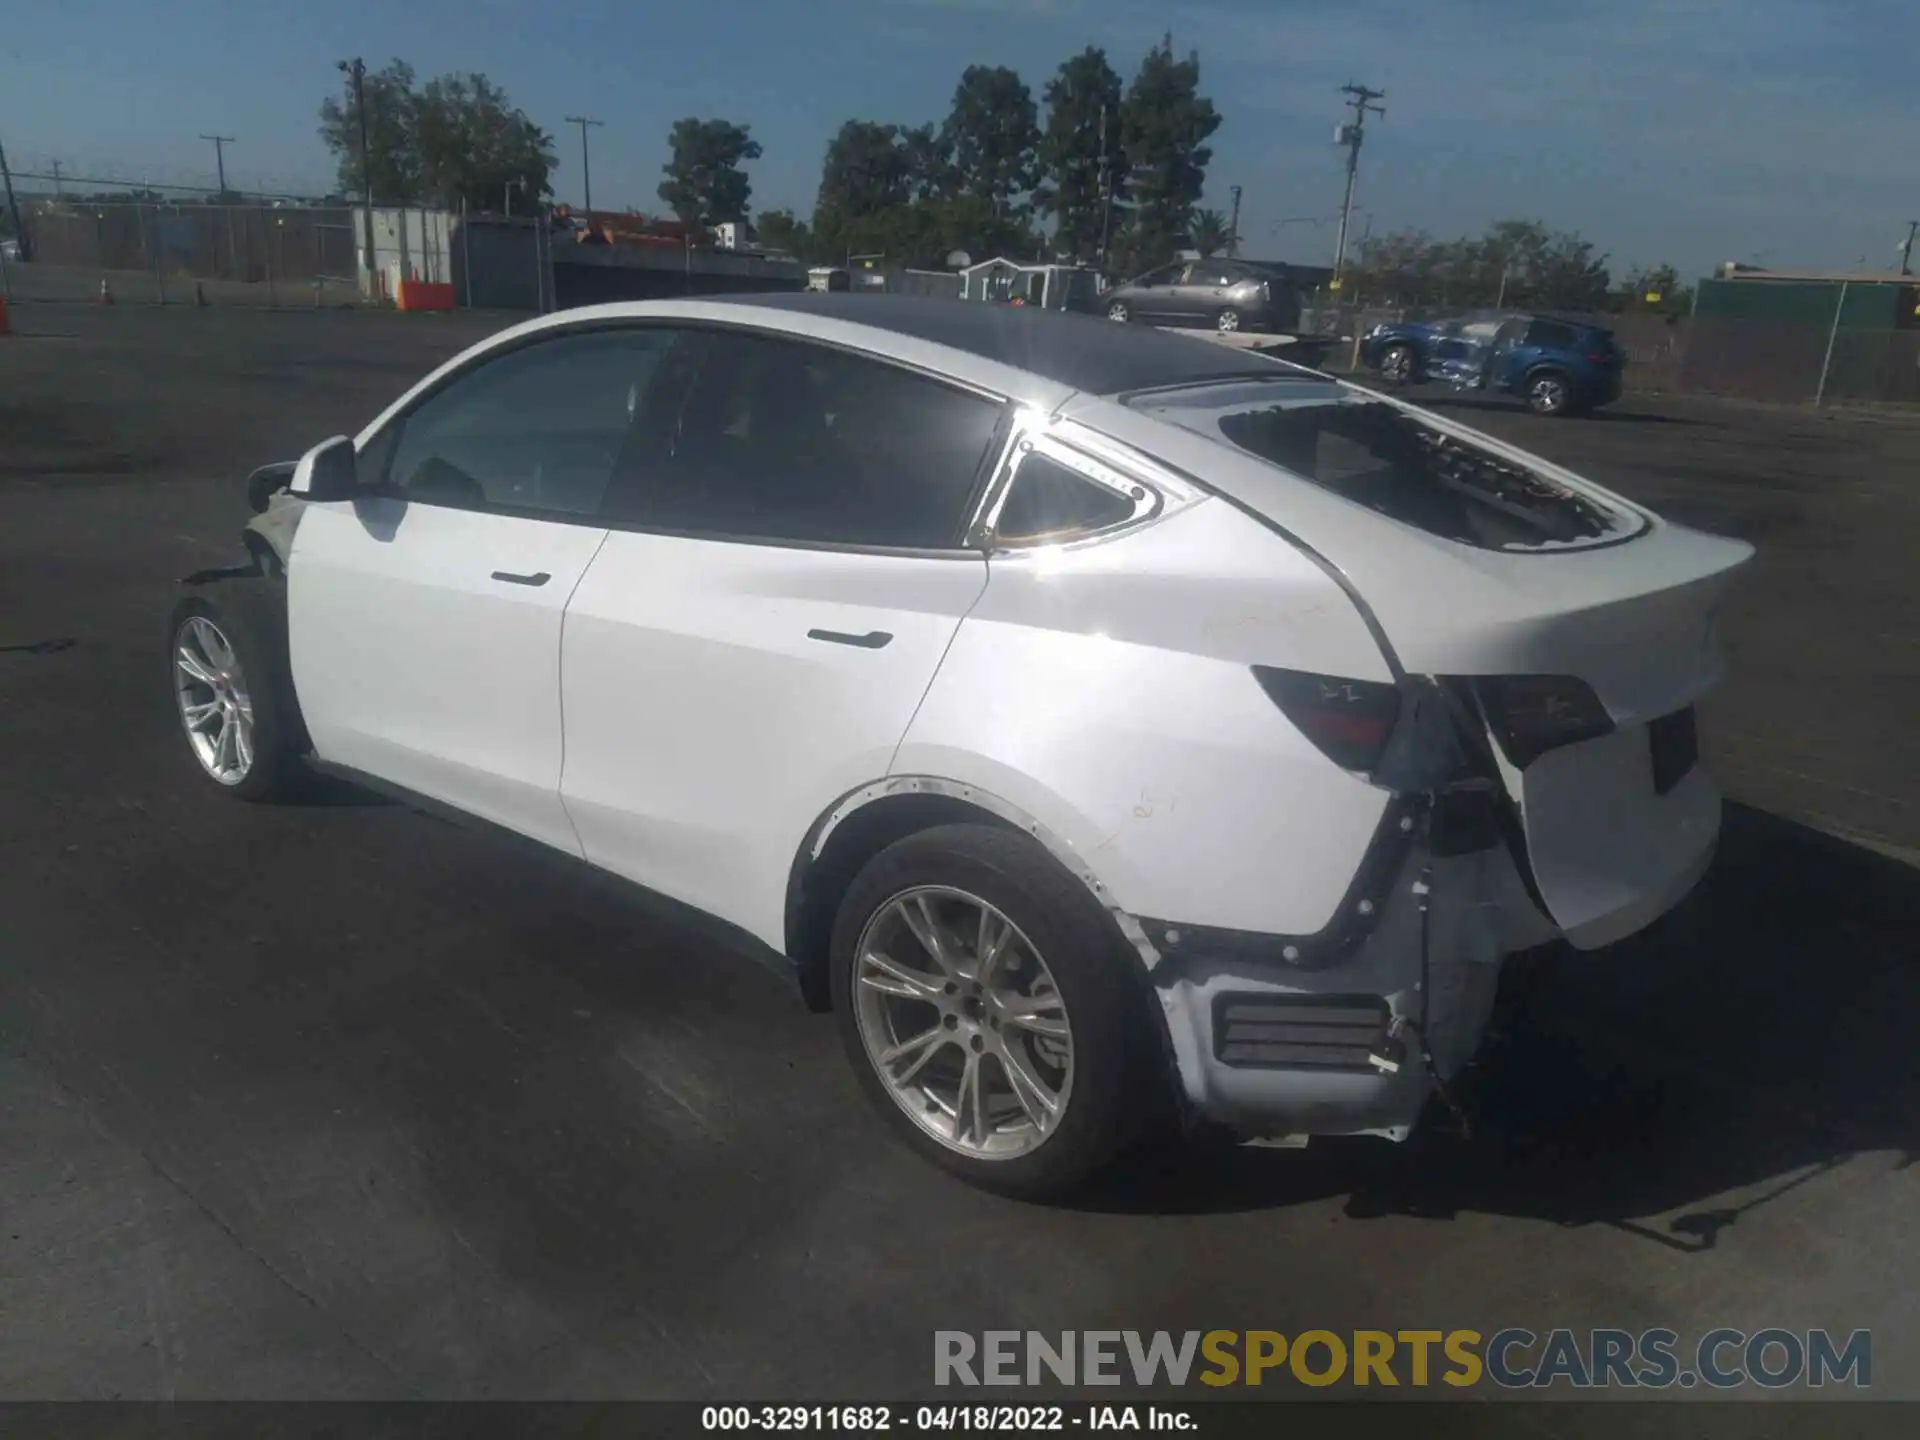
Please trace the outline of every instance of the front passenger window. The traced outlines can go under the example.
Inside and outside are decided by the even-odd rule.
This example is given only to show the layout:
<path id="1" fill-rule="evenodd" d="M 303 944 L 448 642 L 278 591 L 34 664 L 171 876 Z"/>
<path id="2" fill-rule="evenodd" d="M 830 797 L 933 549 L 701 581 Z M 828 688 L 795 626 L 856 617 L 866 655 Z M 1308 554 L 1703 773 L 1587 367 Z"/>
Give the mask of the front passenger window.
<path id="1" fill-rule="evenodd" d="M 578 333 L 535 342 L 480 363 L 433 394 L 397 422 L 397 433 L 375 442 L 390 457 L 383 477 L 385 489 L 421 503 L 564 517 L 597 515 L 653 376 L 675 335 L 671 331 L 634 329 Z"/>

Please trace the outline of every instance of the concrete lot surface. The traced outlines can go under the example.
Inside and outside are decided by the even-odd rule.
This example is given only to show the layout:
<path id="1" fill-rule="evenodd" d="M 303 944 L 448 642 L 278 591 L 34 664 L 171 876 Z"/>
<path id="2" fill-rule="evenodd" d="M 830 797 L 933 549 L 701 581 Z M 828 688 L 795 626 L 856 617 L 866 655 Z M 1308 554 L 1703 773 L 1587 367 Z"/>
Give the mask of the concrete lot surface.
<path id="1" fill-rule="evenodd" d="M 1754 540 L 1762 556 L 1724 621 L 1734 674 L 1705 712 L 1705 747 L 1731 795 L 1721 856 L 1700 892 L 1660 930 L 1549 974 L 1471 1087 L 1476 1133 L 1207 1155 L 1148 1153 L 1077 1209 L 1030 1208 L 968 1191 L 896 1149 L 862 1103 L 828 1020 L 806 1015 L 780 980 L 548 862 L 344 789 L 289 809 L 229 804 L 192 775 L 163 680 L 164 624 L 176 577 L 234 554 L 246 470 L 358 424 L 497 319 L 161 309 L 23 305 L 0 349 L 0 1398 L 910 1397 L 931 1387 L 934 1329 L 1676 1328 L 1871 1328 L 1875 1398 L 1919 1398 L 1920 1071 L 1912 1040 L 1920 1002 L 1920 565 L 1920 425 L 1636 398 L 1596 418 L 1552 422 L 1443 393 L 1436 403 L 1687 521 Z"/>

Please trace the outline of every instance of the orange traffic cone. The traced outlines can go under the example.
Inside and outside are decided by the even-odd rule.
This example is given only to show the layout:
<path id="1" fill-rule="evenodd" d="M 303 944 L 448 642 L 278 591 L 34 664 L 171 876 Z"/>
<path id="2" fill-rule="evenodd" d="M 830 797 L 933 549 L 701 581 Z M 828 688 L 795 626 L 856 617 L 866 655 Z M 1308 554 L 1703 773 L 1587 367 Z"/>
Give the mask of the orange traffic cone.
<path id="1" fill-rule="evenodd" d="M 98 300 L 100 304 L 111 305 L 115 302 L 107 280 L 102 278 Z"/>

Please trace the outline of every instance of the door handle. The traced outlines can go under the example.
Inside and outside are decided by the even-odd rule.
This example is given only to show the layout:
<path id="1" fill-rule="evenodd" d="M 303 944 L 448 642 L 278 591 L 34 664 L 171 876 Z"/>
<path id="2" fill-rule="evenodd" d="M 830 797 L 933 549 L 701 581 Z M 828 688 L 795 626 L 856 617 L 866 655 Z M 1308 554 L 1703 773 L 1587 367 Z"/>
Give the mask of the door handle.
<path id="1" fill-rule="evenodd" d="M 532 587 L 544 586 L 551 578 L 548 572 L 538 572 L 530 574 L 518 574 L 497 570 L 492 573 L 491 578 L 496 581 Z"/>
<path id="2" fill-rule="evenodd" d="M 879 649 L 887 645 L 893 637 L 889 632 L 873 631 L 860 635 L 815 628 L 808 631 L 808 638 L 828 642 L 870 649 Z"/>

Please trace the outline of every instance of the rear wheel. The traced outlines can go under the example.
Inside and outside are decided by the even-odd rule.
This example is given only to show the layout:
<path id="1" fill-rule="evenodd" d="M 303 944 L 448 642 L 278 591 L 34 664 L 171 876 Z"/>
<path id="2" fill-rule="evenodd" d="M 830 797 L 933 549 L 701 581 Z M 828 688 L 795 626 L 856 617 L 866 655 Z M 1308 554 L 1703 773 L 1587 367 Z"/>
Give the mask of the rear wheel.
<path id="1" fill-rule="evenodd" d="M 200 774 L 223 792 L 243 800 L 269 800 L 290 793 L 305 776 L 300 760 L 303 743 L 286 660 L 284 588 L 265 577 L 247 576 L 205 584 L 175 606 L 170 628 L 169 671 L 176 711 L 189 752 Z"/>
<path id="2" fill-rule="evenodd" d="M 1132 958 L 1082 885 L 1023 833 L 964 823 L 930 829 L 895 843 L 863 867 L 840 904 L 831 947 L 834 1003 L 847 1052 L 871 1101 L 903 1140 L 922 1156 L 981 1187 L 1029 1199 L 1057 1198 L 1074 1190 L 1129 1142 L 1153 1113 L 1153 1080 Z"/>
<path id="3" fill-rule="evenodd" d="M 1526 398 L 1528 406 L 1534 413 L 1544 416 L 1556 416 L 1571 413 L 1576 409 L 1571 385 L 1566 376 L 1553 371 L 1541 371 L 1529 376 L 1527 381 Z"/>
<path id="4" fill-rule="evenodd" d="M 1116 301 L 1108 306 L 1106 313 L 1108 318 L 1113 321 L 1125 323 L 1131 319 L 1129 308 L 1124 302 Z"/>
<path id="5" fill-rule="evenodd" d="M 1243 320 L 1239 310 L 1232 308 L 1228 308 L 1221 311 L 1217 317 L 1216 323 L 1218 331 L 1223 334 L 1238 333 L 1243 327 Z"/>
<path id="6" fill-rule="evenodd" d="M 1383 380 L 1392 385 L 1405 385 L 1412 383 L 1415 367 L 1415 357 L 1412 348 L 1402 343 L 1390 346 L 1382 353 L 1379 370 Z"/>

